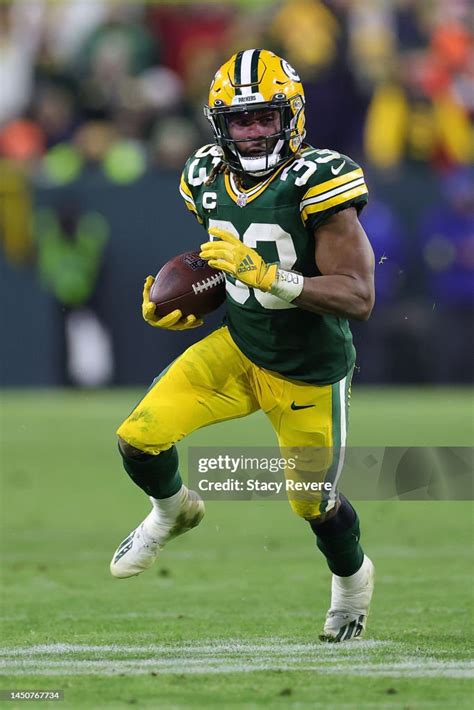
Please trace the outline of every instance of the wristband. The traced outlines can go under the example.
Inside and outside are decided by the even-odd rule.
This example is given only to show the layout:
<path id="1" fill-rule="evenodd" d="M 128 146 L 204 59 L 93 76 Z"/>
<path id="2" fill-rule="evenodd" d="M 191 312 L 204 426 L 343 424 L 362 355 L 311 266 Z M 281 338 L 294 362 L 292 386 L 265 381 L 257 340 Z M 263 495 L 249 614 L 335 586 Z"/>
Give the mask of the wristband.
<path id="1" fill-rule="evenodd" d="M 270 289 L 270 293 L 278 297 L 287 302 L 291 302 L 301 294 L 304 284 L 304 277 L 299 273 L 278 268 L 275 280 Z"/>

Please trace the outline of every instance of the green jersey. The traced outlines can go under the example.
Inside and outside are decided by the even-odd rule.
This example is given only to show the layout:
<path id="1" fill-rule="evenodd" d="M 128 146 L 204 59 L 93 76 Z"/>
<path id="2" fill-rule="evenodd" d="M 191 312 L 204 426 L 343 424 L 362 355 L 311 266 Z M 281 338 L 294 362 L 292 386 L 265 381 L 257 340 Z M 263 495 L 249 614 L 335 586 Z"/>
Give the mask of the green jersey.
<path id="1" fill-rule="evenodd" d="M 367 189 L 361 168 L 349 158 L 334 151 L 315 149 L 307 144 L 299 156 L 291 158 L 269 175 L 241 190 L 232 173 L 218 173 L 211 184 L 205 185 L 212 169 L 220 163 L 219 149 L 213 143 L 197 150 L 187 162 L 181 178 L 180 191 L 187 206 L 205 228 L 218 227 L 230 232 L 257 251 L 267 263 L 278 262 L 283 269 L 296 271 L 308 277 L 320 275 L 315 262 L 315 231 L 331 214 L 351 206 L 360 211 L 367 201 Z M 353 367 L 356 356 L 347 319 L 329 315 L 320 315 L 302 309 L 271 294 L 251 288 L 226 274 L 227 306 L 226 322 L 233 340 L 245 355 L 254 363 L 291 379 L 317 384 L 329 384 L 341 380 Z"/>

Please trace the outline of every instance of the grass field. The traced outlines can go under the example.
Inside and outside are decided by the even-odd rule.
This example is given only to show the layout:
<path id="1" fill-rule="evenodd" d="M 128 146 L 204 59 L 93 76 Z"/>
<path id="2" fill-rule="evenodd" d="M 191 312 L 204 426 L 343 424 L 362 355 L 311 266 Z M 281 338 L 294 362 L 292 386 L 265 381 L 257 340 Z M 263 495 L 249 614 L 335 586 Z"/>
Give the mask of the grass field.
<path id="1" fill-rule="evenodd" d="M 170 544 L 155 567 L 141 577 L 118 581 L 109 576 L 108 563 L 117 544 L 148 512 L 147 501 L 122 472 L 113 430 L 138 399 L 139 392 L 8 392 L 2 394 L 2 627 L 1 644 L 2 689 L 63 689 L 65 700 L 58 707 L 77 708 L 188 708 L 334 708 L 344 710 L 423 710 L 472 708 L 470 645 L 472 641 L 472 505 L 468 502 L 370 501 L 357 504 L 363 527 L 362 542 L 377 566 L 377 584 L 366 641 L 327 647 L 316 640 L 328 605 L 330 576 L 308 528 L 282 501 L 209 502 L 202 526 Z M 461 390 L 355 389 L 352 406 L 351 439 L 352 445 L 471 445 L 473 431 L 472 394 Z M 199 431 L 180 447 L 195 445 L 273 445 L 272 433 L 263 415 Z M 8 707 L 23 707 L 23 702 L 11 702 Z"/>

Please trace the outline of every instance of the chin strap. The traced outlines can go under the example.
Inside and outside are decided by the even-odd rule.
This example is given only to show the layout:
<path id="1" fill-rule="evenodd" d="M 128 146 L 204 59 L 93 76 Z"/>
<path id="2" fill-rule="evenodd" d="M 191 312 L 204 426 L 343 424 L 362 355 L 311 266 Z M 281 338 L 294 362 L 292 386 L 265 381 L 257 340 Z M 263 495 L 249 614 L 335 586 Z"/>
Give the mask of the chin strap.
<path id="1" fill-rule="evenodd" d="M 248 156 L 243 156 L 237 149 L 237 156 L 244 172 L 248 173 L 257 177 L 263 176 L 274 170 L 285 159 L 281 157 L 281 151 L 284 146 L 284 141 L 278 140 L 272 152 L 263 156 L 258 156 L 254 157 Z M 261 166 L 256 164 L 261 162 Z"/>

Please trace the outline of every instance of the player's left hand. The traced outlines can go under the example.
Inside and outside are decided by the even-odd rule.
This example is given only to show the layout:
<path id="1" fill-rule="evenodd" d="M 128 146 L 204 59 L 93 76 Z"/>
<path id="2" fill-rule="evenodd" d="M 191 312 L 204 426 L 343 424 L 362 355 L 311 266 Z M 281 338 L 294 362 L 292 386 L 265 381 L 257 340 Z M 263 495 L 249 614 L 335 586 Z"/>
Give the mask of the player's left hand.
<path id="1" fill-rule="evenodd" d="M 148 276 L 144 284 L 142 306 L 142 314 L 145 321 L 151 326 L 168 330 L 172 330 L 179 331 L 197 327 L 203 324 L 203 320 L 198 318 L 194 315 L 183 316 L 181 310 L 177 309 L 162 317 L 156 315 L 155 310 L 156 304 L 150 300 L 150 291 L 154 281 L 153 276 Z"/>
<path id="2" fill-rule="evenodd" d="M 212 227 L 208 232 L 220 241 L 207 242 L 201 245 L 200 257 L 207 260 L 210 266 L 216 269 L 225 271 L 248 286 L 269 292 L 277 276 L 278 264 L 267 264 L 256 251 L 242 242 L 232 234 L 222 229 Z"/>

